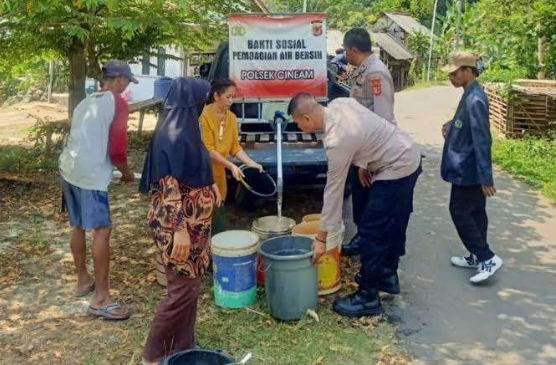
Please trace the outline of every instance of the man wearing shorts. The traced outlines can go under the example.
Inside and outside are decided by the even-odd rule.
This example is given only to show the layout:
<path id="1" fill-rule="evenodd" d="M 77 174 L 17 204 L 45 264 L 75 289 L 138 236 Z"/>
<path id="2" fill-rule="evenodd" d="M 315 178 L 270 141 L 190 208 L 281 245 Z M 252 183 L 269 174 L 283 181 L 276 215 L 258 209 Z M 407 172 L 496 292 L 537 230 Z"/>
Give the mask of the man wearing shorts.
<path id="1" fill-rule="evenodd" d="M 103 88 L 85 99 L 74 110 L 68 142 L 59 159 L 59 166 L 62 179 L 63 195 L 72 228 L 71 245 L 77 276 L 76 296 L 82 297 L 94 292 L 88 311 L 97 316 L 107 319 L 127 319 L 130 315 L 127 309 L 110 297 L 108 280 L 109 272 L 111 223 L 107 190 L 113 176 L 113 166 L 122 173 L 122 182 L 134 182 L 134 176 L 128 166 L 126 153 L 127 137 L 128 105 L 120 95 L 131 82 L 137 83 L 128 64 L 121 61 L 108 61 L 103 68 Z M 93 230 L 93 239 L 92 252 L 94 267 L 94 281 L 89 275 L 86 264 L 86 243 L 85 234 L 86 230 Z"/>

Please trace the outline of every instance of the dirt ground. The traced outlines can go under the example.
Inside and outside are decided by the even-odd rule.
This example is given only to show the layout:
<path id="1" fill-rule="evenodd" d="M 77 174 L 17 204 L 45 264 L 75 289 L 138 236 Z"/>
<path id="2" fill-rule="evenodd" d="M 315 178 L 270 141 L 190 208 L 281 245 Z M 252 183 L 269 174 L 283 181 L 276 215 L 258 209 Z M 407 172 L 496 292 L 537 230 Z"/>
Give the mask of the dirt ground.
<path id="1" fill-rule="evenodd" d="M 401 264 L 402 295 L 383 298 L 388 320 L 376 319 L 346 320 L 331 313 L 329 303 L 337 296 L 352 290 L 357 262 L 343 260 L 343 291 L 322 300 L 318 323 L 308 318 L 295 325 L 276 322 L 267 316 L 262 291 L 254 308 L 264 316 L 246 311 L 226 311 L 215 307 L 207 277 L 201 296 L 198 329 L 198 344 L 203 347 L 225 349 L 238 357 L 251 350 L 258 356 L 250 363 L 269 365 L 335 365 L 405 364 L 405 356 L 398 356 L 400 347 L 409 349 L 414 364 L 441 365 L 556 365 L 555 328 L 556 238 L 556 206 L 533 188 L 501 171 L 494 170 L 498 194 L 488 202 L 490 244 L 506 264 L 488 284 L 480 286 L 469 285 L 470 271 L 451 267 L 449 256 L 465 253 L 448 213 L 449 186 L 438 177 L 442 148 L 441 125 L 452 117 L 462 92 L 447 85 L 402 92 L 396 95 L 396 114 L 400 127 L 410 133 L 425 149 L 424 169 L 416 188 L 413 214 L 408 231 L 407 253 Z M 41 182 L 3 176 L 0 185 L 0 364 L 136 364 L 157 302 L 164 290 L 155 283 L 153 249 L 145 228 L 147 198 L 139 195 L 134 185 L 114 185 L 110 193 L 114 223 L 112 273 L 114 293 L 135 313 L 130 320 L 119 324 L 108 323 L 92 318 L 85 313 L 87 299 L 73 299 L 70 293 L 74 283 L 72 258 L 68 248 L 69 230 L 65 218 L 58 213 L 60 194 L 55 178 L 43 177 Z M 321 202 L 321 189 L 290 191 L 285 197 L 285 215 L 299 220 L 304 214 L 318 212 Z M 246 229 L 255 217 L 276 213 L 272 203 L 254 213 L 237 210 L 230 203 L 229 214 L 232 227 Z M 142 156 L 138 152 L 131 155 L 135 171 L 140 171 Z"/>
<path id="2" fill-rule="evenodd" d="M 75 281 L 73 261 L 69 247 L 70 230 L 65 215 L 60 213 L 60 186 L 56 174 L 25 176 L 8 175 L 0 173 L 0 298 L 0 364 L 137 364 L 158 301 L 164 294 L 164 289 L 157 284 L 154 263 L 155 248 L 146 229 L 146 214 L 150 198 L 137 193 L 137 184 L 126 185 L 115 183 L 110 188 L 111 217 L 114 224 L 112 237 L 111 284 L 113 295 L 130 308 L 133 316 L 126 322 L 112 323 L 97 319 L 87 314 L 88 298 L 74 298 L 72 294 Z M 212 294 L 212 277 L 205 278 L 200 299 L 197 330 L 197 345 L 204 348 L 223 349 L 239 358 L 249 351 L 255 354 L 252 364 L 271 365 L 406 364 L 405 356 L 398 348 L 394 327 L 383 318 L 354 320 L 339 319 L 330 309 L 333 299 L 355 288 L 353 276 L 358 267 L 356 262 L 347 259 L 343 263 L 345 276 L 342 291 L 321 300 L 320 321 L 308 318 L 294 324 L 276 322 L 269 316 L 262 289 L 252 311 L 230 311 L 216 307 Z M 23 131 L 34 123 L 25 121 L 26 116 L 39 110 L 42 116 L 56 120 L 64 116 L 64 111 L 54 106 L 44 107 L 36 102 L 33 107 L 16 106 L 0 112 L 0 135 L 8 137 L 2 140 L 9 144 L 24 144 Z M 303 215 L 320 211 L 322 189 L 293 190 L 284 196 L 284 214 L 300 222 Z M 231 203 L 227 205 L 230 228 L 248 229 L 256 217 L 276 214 L 275 204 L 271 202 L 255 212 L 242 211 Z M 144 139 L 132 139 L 129 160 L 132 170 L 141 172 L 145 148 Z M 146 129 L 153 129 L 153 119 Z M 10 121 L 1 118 L 10 114 Z"/>
<path id="3" fill-rule="evenodd" d="M 3 193 L 0 199 L 0 336 L 0 364 L 137 364 L 157 301 L 164 293 L 164 289 L 157 284 L 154 267 L 155 249 L 146 229 L 145 219 L 149 198 L 138 193 L 135 185 L 113 184 L 110 194 L 112 219 L 114 223 L 112 245 L 111 277 L 113 294 L 130 308 L 133 314 L 130 320 L 118 323 L 111 323 L 94 318 L 86 313 L 88 298 L 73 298 L 72 293 L 75 282 L 72 259 L 68 243 L 70 229 L 65 216 L 59 213 L 60 187 L 56 181 L 29 182 L 0 179 L 0 188 Z M 281 324 L 264 315 L 241 311 L 227 311 L 215 307 L 211 292 L 211 278 L 207 276 L 202 290 L 198 323 L 198 344 L 203 347 L 224 349 L 238 356 L 251 350 L 259 356 L 252 364 L 284 365 L 299 364 L 339 364 L 338 359 L 343 358 L 346 364 L 358 364 L 361 359 L 366 364 L 404 364 L 403 357 L 391 355 L 396 342 L 392 326 L 379 319 L 343 320 L 331 312 L 330 305 L 336 294 L 321 301 L 321 324 Z M 284 214 L 300 221 L 303 215 L 318 211 L 321 191 L 297 191 L 294 199 L 286 200 Z M 229 204 L 230 228 L 247 229 L 254 217 L 275 214 L 274 207 L 271 203 L 255 213 L 238 210 Z M 303 345 L 307 337 L 330 345 L 324 353 L 317 347 L 314 353 L 303 349 L 298 357 L 293 349 L 289 354 L 284 348 Z M 356 285 L 351 281 L 358 264 L 347 259 L 344 263 L 346 272 L 351 273 L 344 282 L 345 291 Z M 264 293 L 259 293 L 259 301 L 254 310 L 265 314 Z M 299 338 L 292 345 L 284 339 L 295 335 L 297 329 Z M 351 343 L 362 343 L 358 350 L 349 351 Z"/>
<path id="4" fill-rule="evenodd" d="M 34 124 L 39 120 L 46 122 L 52 122 L 67 119 L 67 107 L 52 103 L 42 102 L 33 102 L 29 103 L 19 103 L 6 107 L 0 108 L 0 145 L 27 145 L 29 142 L 25 140 Z M 144 131 L 153 130 L 157 120 L 153 114 L 146 114 L 143 126 Z M 131 131 L 137 130 L 139 119 L 139 113 L 132 113 L 128 125 Z"/>

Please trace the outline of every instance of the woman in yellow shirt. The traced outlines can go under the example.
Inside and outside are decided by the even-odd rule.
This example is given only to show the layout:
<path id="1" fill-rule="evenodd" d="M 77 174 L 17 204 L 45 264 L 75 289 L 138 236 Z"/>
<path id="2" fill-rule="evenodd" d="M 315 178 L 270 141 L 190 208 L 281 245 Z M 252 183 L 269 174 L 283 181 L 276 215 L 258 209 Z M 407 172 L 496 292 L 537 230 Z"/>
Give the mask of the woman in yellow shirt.
<path id="1" fill-rule="evenodd" d="M 262 166 L 253 161 L 243 150 L 239 143 L 239 136 L 236 116 L 230 110 L 235 95 L 236 87 L 234 81 L 227 79 L 213 81 L 209 102 L 205 107 L 200 117 L 202 138 L 211 158 L 214 179 L 224 202 L 227 192 L 226 169 L 230 170 L 235 180 L 240 180 L 243 174 L 239 168 L 229 160 L 229 156 L 234 156 L 248 166 L 263 170 Z M 216 234 L 226 230 L 226 218 L 224 204 L 215 210 L 212 226 L 212 235 Z"/>

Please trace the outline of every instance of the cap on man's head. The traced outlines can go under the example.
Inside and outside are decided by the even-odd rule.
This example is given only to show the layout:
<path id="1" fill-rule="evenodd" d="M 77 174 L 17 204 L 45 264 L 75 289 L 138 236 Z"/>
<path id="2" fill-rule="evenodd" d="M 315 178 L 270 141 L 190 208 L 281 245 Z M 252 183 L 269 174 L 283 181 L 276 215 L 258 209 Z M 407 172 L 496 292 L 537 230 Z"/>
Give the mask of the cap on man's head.
<path id="1" fill-rule="evenodd" d="M 117 77 L 122 76 L 128 78 L 132 83 L 138 84 L 138 80 L 134 76 L 129 65 L 126 62 L 118 60 L 112 60 L 107 62 L 106 62 L 102 68 L 102 73 L 104 77 Z"/>
<path id="2" fill-rule="evenodd" d="M 449 56 L 448 64 L 444 67 L 442 69 L 443 72 L 450 73 L 454 72 L 460 68 L 465 66 L 466 67 L 470 67 L 477 68 L 477 62 L 476 57 L 473 53 L 469 52 L 461 51 L 457 51 Z"/>

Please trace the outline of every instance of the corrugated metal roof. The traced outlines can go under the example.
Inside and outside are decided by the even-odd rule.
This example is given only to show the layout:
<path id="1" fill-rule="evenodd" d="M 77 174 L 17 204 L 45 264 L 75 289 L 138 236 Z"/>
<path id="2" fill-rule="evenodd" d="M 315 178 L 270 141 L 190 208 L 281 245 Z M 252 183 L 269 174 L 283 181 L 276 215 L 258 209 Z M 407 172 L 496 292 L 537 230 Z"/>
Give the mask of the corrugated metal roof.
<path id="1" fill-rule="evenodd" d="M 389 18 L 397 24 L 406 32 L 410 34 L 413 34 L 417 32 L 420 32 L 429 36 L 430 36 L 430 30 L 426 27 L 418 22 L 408 14 L 387 12 L 383 12 L 383 14 Z"/>
<path id="2" fill-rule="evenodd" d="M 408 60 L 414 58 L 410 51 L 401 43 L 388 33 L 371 33 L 371 38 L 372 42 L 378 44 L 384 51 L 397 60 Z"/>

